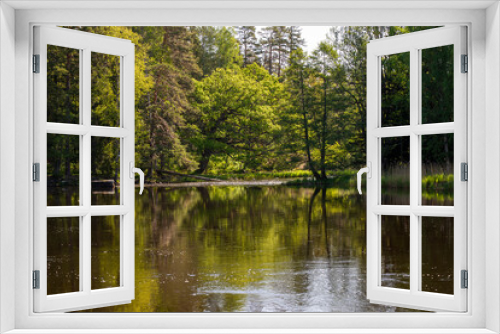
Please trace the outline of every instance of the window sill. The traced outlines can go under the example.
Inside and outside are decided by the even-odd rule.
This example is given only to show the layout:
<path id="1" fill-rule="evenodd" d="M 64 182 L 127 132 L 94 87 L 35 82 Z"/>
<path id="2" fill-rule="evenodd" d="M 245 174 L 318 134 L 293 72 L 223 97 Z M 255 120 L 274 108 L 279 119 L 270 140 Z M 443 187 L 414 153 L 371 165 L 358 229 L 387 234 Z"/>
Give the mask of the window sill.
<path id="1" fill-rule="evenodd" d="M 391 329 L 204 329 L 159 329 L 139 330 L 135 329 L 127 330 L 98 330 L 100 329 L 90 330 L 70 329 L 44 330 L 27 329 L 23 330 L 12 330 L 5 333 L 6 334 L 73 334 L 164 334 L 231 334 L 235 333 L 250 334 L 342 334 L 398 334 L 403 334 L 405 333 L 412 334 L 487 334 L 496 332 L 485 329 Z"/>

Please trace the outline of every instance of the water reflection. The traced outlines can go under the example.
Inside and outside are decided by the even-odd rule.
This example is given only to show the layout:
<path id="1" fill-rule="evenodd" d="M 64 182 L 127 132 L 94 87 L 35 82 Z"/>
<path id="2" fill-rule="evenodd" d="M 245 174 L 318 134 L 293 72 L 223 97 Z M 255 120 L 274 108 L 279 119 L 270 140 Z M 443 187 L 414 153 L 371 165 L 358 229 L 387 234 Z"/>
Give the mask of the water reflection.
<path id="1" fill-rule="evenodd" d="M 320 189 L 284 187 L 238 187 L 173 188 L 146 188 L 142 196 L 136 196 L 136 295 L 131 304 L 90 310 L 94 312 L 389 312 L 410 310 L 373 304 L 366 299 L 366 205 L 365 198 L 350 190 L 336 188 Z M 393 254 L 392 266 L 408 267 L 408 256 Z M 398 286 L 397 277 L 388 275 L 383 277 L 384 286 Z M 105 196 L 111 205 L 117 199 L 113 196 Z M 439 247 L 434 247 L 432 251 L 439 252 Z M 397 268 L 391 268 L 396 272 L 402 272 Z"/>

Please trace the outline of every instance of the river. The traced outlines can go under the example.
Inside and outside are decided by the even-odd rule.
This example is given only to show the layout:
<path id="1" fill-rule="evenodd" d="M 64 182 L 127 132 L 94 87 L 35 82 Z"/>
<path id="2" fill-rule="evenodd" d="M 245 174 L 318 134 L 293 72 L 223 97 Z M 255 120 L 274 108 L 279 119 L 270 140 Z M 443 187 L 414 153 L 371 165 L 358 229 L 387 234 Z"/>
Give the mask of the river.
<path id="1" fill-rule="evenodd" d="M 242 186 L 170 188 L 150 187 L 145 189 L 142 196 L 136 195 L 136 267 L 135 299 L 130 304 L 91 310 L 93 312 L 398 312 L 411 310 L 372 304 L 366 298 L 366 200 L 352 189 L 287 187 L 289 186 Z M 77 223 L 56 219 L 49 222 L 48 258 L 49 294 L 78 290 L 78 232 Z M 119 220 L 112 217 L 92 219 L 92 288 L 116 287 L 119 283 Z M 432 231 L 427 232 L 426 241 L 433 246 L 424 256 L 425 290 L 453 293 L 453 268 L 448 265 L 453 259 L 453 225 L 434 223 Z M 382 238 L 383 270 L 382 285 L 405 288 L 409 285 L 409 224 L 403 219 L 394 218 L 384 229 Z M 112 193 L 93 193 L 93 203 L 115 204 L 118 196 Z M 74 189 L 49 195 L 49 203 L 56 204 L 74 198 Z M 448 204 L 449 199 L 430 197 L 429 201 L 438 205 Z M 386 202 L 397 201 L 400 195 L 386 194 Z"/>

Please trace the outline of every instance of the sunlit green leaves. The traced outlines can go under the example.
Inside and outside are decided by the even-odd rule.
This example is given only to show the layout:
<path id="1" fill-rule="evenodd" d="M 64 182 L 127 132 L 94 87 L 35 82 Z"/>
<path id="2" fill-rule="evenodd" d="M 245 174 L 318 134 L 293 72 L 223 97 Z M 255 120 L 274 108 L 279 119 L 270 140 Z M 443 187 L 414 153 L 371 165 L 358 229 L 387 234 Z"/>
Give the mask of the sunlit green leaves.
<path id="1" fill-rule="evenodd" d="M 221 154 L 231 156 L 238 152 L 243 154 L 249 159 L 256 157 L 270 147 L 273 143 L 273 137 L 279 129 L 277 120 L 279 103 L 282 91 L 282 87 L 277 78 L 268 74 L 266 70 L 256 64 L 252 64 L 243 69 L 238 66 L 233 66 L 226 69 L 217 69 L 211 75 L 196 83 L 193 105 L 196 109 L 195 117 L 192 121 L 197 125 L 198 131 L 191 141 L 197 148 L 202 159 L 207 159 L 204 166 L 200 165 L 199 172 L 203 172 L 208 166 L 208 161 L 213 154 Z"/>

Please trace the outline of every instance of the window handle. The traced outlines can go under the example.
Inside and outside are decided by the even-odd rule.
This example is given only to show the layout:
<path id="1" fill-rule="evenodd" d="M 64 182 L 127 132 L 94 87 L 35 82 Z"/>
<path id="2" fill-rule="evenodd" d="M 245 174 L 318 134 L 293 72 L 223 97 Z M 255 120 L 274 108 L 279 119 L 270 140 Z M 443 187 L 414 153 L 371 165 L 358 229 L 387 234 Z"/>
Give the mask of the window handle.
<path id="1" fill-rule="evenodd" d="M 142 195 L 144 188 L 144 172 L 139 168 L 137 168 L 133 166 L 133 162 L 130 162 L 129 164 L 130 178 L 135 179 L 135 173 L 139 174 L 140 180 L 140 190 L 139 194 Z"/>
<path id="2" fill-rule="evenodd" d="M 371 162 L 367 162 L 367 167 L 361 168 L 357 173 L 357 187 L 359 194 L 362 194 L 361 185 L 362 187 L 362 175 L 363 173 L 367 173 L 367 178 L 371 178 Z"/>

